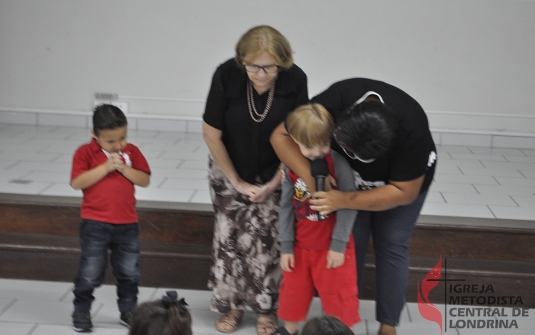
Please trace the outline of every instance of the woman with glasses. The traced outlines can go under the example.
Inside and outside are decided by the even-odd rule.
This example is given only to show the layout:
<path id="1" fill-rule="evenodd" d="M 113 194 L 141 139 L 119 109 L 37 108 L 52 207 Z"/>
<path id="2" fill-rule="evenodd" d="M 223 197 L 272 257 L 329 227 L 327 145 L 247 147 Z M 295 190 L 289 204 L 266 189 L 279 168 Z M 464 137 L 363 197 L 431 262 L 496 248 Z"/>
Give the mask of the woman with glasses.
<path id="1" fill-rule="evenodd" d="M 363 279 L 365 258 L 370 236 L 373 240 L 376 270 L 376 318 L 381 324 L 379 335 L 391 335 L 396 333 L 395 329 L 403 308 L 408 277 L 409 263 L 408 247 L 414 225 L 422 207 L 434 174 L 436 158 L 436 151 L 425 112 L 416 100 L 400 89 L 384 82 L 362 78 L 354 78 L 335 83 L 311 101 L 324 105 L 334 117 L 336 124 L 332 143 L 333 149 L 345 156 L 354 171 L 357 192 L 342 192 L 334 190 L 313 193 L 312 208 L 325 215 L 342 208 L 359 210 L 353 229 L 356 250 L 358 291 L 364 292 Z M 283 163 L 298 174 L 309 187 L 314 187 L 314 180 L 310 175 L 310 164 L 299 152 L 287 137 L 283 126 L 274 131 L 272 143 Z"/>
<path id="2" fill-rule="evenodd" d="M 270 137 L 273 131 L 293 109 L 308 102 L 307 78 L 304 72 L 293 63 L 292 50 L 286 38 L 270 26 L 258 26 L 247 31 L 237 43 L 235 57 L 221 64 L 214 73 L 203 117 L 203 136 L 210 151 L 209 162 L 209 178 L 213 205 L 215 213 L 215 223 L 212 256 L 213 262 L 208 285 L 213 291 L 211 310 L 224 313 L 215 323 L 216 329 L 225 333 L 234 331 L 238 326 L 246 310 L 257 314 L 257 333 L 261 335 L 270 334 L 277 329 L 276 309 L 281 272 L 279 264 L 279 252 L 277 227 L 281 180 L 280 161 L 270 143 Z"/>

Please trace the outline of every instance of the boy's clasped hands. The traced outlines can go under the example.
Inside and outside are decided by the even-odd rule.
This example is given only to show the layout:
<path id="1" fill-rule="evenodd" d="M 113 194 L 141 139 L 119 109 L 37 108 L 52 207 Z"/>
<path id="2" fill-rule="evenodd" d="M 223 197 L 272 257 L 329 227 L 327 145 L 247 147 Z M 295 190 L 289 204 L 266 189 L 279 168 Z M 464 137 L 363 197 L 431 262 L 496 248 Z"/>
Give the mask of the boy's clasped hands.
<path id="1" fill-rule="evenodd" d="M 109 153 L 108 159 L 105 164 L 106 170 L 108 173 L 116 170 L 122 173 L 126 166 L 123 159 L 119 153 L 113 152 L 114 153 Z"/>

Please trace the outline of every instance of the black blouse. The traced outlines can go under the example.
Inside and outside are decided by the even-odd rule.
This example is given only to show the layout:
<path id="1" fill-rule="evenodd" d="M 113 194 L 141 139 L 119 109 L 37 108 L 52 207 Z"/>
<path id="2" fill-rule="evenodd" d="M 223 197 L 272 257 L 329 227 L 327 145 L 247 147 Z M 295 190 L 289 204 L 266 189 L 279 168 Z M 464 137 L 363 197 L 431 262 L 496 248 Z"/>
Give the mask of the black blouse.
<path id="1" fill-rule="evenodd" d="M 398 128 L 393 147 L 387 155 L 371 163 L 363 163 L 357 160 L 350 159 L 336 143 L 332 140 L 332 148 L 337 151 L 346 158 L 354 170 L 359 173 L 362 179 L 357 187 L 365 189 L 372 185 L 377 185 L 379 181 L 385 184 L 391 181 L 408 181 L 425 174 L 425 178 L 420 192 L 428 190 L 434 174 L 436 163 L 436 148 L 430 131 L 427 117 L 423 109 L 416 100 L 400 89 L 384 82 L 365 78 L 354 78 L 336 82 L 326 90 L 312 99 L 312 101 L 324 105 L 337 121 L 347 108 L 369 91 L 377 92 L 383 99 L 385 104 L 393 110 L 398 123 Z"/>
<path id="2" fill-rule="evenodd" d="M 270 137 L 273 131 L 286 117 L 289 112 L 301 105 L 309 102 L 306 75 L 295 63 L 290 69 L 279 72 L 275 84 L 274 98 L 270 111 L 262 122 L 254 122 L 250 115 L 247 103 L 246 86 L 248 78 L 246 71 L 237 66 L 234 59 L 230 59 L 218 67 L 213 76 L 210 90 L 208 96 L 203 119 L 207 124 L 222 131 L 222 139 L 232 162 L 240 177 L 245 181 L 251 183 L 255 183 L 258 176 L 263 184 L 267 182 L 274 176 L 280 162 L 270 143 Z M 264 112 L 269 90 L 259 96 L 253 88 L 254 100 L 258 113 Z"/>

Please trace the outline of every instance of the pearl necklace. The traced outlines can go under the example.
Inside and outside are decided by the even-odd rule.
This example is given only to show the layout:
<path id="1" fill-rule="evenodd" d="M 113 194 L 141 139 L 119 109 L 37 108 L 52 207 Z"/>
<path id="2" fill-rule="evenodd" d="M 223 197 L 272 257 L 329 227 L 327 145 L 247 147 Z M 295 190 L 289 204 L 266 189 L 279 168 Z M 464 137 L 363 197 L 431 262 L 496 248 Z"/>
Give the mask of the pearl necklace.
<path id="1" fill-rule="evenodd" d="M 265 108 L 263 113 L 261 114 L 258 113 L 255 106 L 254 99 L 253 88 L 250 80 L 247 81 L 247 98 L 248 106 L 251 118 L 256 122 L 259 123 L 263 121 L 267 115 L 271 107 L 273 100 L 274 96 L 275 82 L 274 78 L 271 83 Z"/>

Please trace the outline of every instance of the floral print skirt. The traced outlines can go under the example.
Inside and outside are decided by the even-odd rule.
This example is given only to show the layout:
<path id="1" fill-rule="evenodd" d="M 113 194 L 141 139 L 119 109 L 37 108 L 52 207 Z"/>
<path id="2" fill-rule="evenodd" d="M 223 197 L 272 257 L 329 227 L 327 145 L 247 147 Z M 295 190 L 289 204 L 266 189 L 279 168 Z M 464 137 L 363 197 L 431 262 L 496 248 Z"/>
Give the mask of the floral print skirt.
<path id="1" fill-rule="evenodd" d="M 277 227 L 280 196 L 280 190 L 276 191 L 262 203 L 253 203 L 234 189 L 230 182 L 210 157 L 209 166 L 210 190 L 215 214 L 215 223 L 212 254 L 213 263 L 208 283 L 208 287 L 213 290 L 213 294 L 210 307 L 212 311 L 225 313 L 231 310 L 246 310 L 264 314 L 276 312 L 278 301 L 278 293 L 281 276 L 281 269 L 279 263 L 278 231 Z"/>

